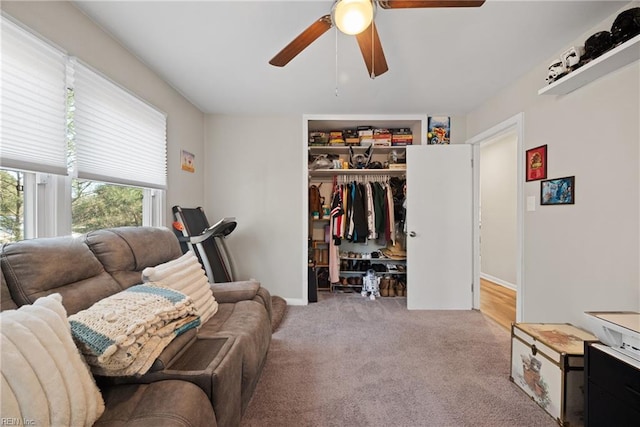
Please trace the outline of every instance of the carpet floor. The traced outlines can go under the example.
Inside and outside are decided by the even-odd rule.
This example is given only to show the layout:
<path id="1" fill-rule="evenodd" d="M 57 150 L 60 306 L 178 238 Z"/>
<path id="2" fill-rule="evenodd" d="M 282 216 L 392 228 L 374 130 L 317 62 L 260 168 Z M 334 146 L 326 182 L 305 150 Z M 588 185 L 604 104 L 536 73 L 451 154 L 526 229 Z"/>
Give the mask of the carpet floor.
<path id="1" fill-rule="evenodd" d="M 242 421 L 244 427 L 289 426 L 556 426 L 555 421 L 509 380 L 510 348 L 510 333 L 477 311 L 410 311 L 406 309 L 406 298 L 382 298 L 372 301 L 357 294 L 338 294 L 320 293 L 318 302 L 307 306 L 290 306 L 273 338 L 263 373 Z"/>

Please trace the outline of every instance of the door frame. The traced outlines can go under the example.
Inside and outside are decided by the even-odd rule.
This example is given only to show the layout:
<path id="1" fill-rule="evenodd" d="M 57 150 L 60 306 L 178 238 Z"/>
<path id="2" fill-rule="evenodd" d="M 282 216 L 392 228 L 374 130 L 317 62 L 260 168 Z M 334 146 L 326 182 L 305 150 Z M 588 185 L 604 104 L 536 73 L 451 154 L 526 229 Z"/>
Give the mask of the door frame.
<path id="1" fill-rule="evenodd" d="M 465 141 L 473 146 L 473 157 L 474 161 L 473 178 L 473 308 L 479 310 L 480 306 L 480 220 L 479 216 L 480 202 L 480 148 L 483 143 L 507 133 L 515 132 L 517 136 L 517 183 L 516 198 L 517 202 L 516 237 L 516 322 L 521 322 L 524 316 L 523 312 L 525 292 L 525 285 L 523 275 L 524 251 L 524 202 L 523 198 L 524 192 L 524 113 L 521 112 Z"/>

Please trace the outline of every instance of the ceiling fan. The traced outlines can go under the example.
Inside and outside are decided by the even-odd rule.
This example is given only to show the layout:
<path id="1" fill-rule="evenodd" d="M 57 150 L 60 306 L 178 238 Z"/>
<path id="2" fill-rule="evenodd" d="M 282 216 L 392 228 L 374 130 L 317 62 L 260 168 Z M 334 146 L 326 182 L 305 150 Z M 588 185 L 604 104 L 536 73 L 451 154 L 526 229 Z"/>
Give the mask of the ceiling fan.
<path id="1" fill-rule="evenodd" d="M 283 67 L 335 24 L 339 30 L 346 34 L 355 35 L 365 62 L 370 77 L 374 78 L 388 71 L 388 67 L 376 28 L 374 17 L 374 11 L 376 4 L 385 9 L 418 8 L 461 7 L 478 7 L 483 5 L 486 0 L 346 0 L 336 0 L 332 7 L 331 13 L 321 17 L 307 28 L 268 62 L 272 65 Z"/>

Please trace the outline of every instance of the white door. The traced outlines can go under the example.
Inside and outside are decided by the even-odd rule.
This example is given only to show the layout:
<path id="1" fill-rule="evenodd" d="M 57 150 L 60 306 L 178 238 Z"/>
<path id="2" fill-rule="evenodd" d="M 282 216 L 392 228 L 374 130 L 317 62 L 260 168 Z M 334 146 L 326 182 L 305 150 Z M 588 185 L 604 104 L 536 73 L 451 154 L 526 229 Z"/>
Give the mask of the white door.
<path id="1" fill-rule="evenodd" d="M 407 302 L 408 309 L 471 309 L 473 300 L 472 287 L 472 223 L 472 148 L 469 144 L 451 145 L 419 145 L 407 147 Z"/>

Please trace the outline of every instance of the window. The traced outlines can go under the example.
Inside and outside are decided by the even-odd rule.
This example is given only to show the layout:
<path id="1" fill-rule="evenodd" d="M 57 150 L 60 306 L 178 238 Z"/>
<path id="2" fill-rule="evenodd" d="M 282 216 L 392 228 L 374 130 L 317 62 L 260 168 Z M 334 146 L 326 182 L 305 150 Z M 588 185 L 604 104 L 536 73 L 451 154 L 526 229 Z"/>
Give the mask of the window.
<path id="1" fill-rule="evenodd" d="M 0 174 L 2 178 L 2 195 L 0 217 L 0 239 L 4 242 L 28 238 L 85 233 L 100 228 L 130 225 L 164 225 L 164 191 L 166 187 L 166 118 L 164 114 L 103 76 L 2 15 L 1 93 L 2 117 L 0 125 Z"/>

